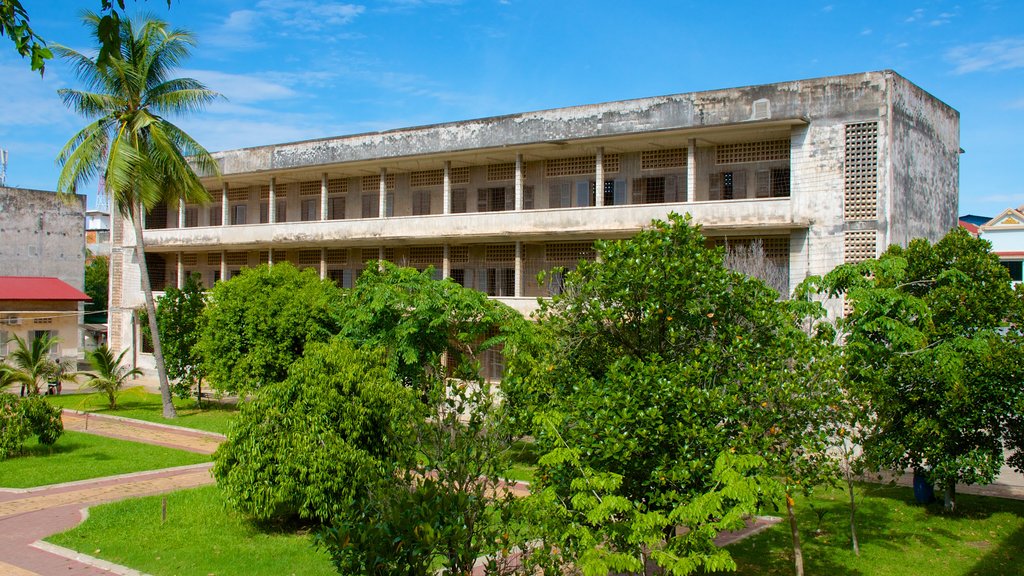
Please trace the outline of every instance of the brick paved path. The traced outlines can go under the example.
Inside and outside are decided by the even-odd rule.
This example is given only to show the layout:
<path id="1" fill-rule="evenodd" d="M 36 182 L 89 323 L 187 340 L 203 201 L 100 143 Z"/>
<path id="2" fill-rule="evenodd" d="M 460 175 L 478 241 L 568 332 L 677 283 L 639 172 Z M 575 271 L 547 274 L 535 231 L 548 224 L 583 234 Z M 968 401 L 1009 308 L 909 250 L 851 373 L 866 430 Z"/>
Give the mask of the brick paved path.
<path id="1" fill-rule="evenodd" d="M 113 416 L 92 414 L 64 409 L 62 416 L 65 429 L 138 442 L 162 446 L 211 455 L 225 439 L 223 435 L 214 433 L 146 422 Z"/>

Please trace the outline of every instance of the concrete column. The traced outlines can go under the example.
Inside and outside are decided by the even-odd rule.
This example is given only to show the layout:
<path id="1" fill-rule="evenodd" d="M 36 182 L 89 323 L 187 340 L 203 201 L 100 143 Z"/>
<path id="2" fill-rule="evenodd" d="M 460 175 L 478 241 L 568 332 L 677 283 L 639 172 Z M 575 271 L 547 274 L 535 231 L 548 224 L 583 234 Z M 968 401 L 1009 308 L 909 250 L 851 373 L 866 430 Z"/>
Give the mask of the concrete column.
<path id="1" fill-rule="evenodd" d="M 451 161 L 444 161 L 443 180 L 443 214 L 451 214 L 451 180 L 450 176 L 451 168 Z M 447 250 L 447 244 L 446 246 L 446 252 Z"/>
<path id="2" fill-rule="evenodd" d="M 385 218 L 387 213 L 387 167 L 382 167 L 380 171 L 380 175 L 379 192 L 380 196 L 379 201 L 379 218 Z"/>
<path id="3" fill-rule="evenodd" d="M 515 211 L 522 211 L 524 208 L 524 200 L 523 193 L 524 185 L 523 162 L 522 154 L 517 152 L 515 162 Z"/>
<path id="4" fill-rule="evenodd" d="M 269 185 L 268 210 L 268 219 L 269 223 L 276 223 L 276 178 L 271 177 Z"/>
<path id="5" fill-rule="evenodd" d="M 515 279 L 514 296 L 520 298 L 523 294 L 523 245 L 521 241 L 516 241 L 515 246 L 515 270 L 514 275 Z"/>
<path id="6" fill-rule="evenodd" d="M 322 221 L 327 220 L 328 204 L 328 174 L 323 172 L 321 180 L 320 211 L 320 220 Z M 325 277 L 322 274 L 321 278 Z"/>
<path id="7" fill-rule="evenodd" d="M 220 266 L 220 277 L 221 281 L 226 280 L 227 271 L 226 256 L 226 251 L 221 251 Z"/>
<path id="8" fill-rule="evenodd" d="M 604 206 L 604 174 L 603 161 L 604 147 L 598 147 L 596 153 L 595 178 L 596 178 L 595 199 L 595 206 Z"/>
<path id="9" fill-rule="evenodd" d="M 272 247 L 268 249 L 268 267 L 272 267 L 274 263 L 274 258 L 273 251 Z"/>
<path id="10" fill-rule="evenodd" d="M 326 279 L 327 273 L 326 252 L 326 248 L 321 248 L 320 253 L 320 276 L 321 280 Z"/>
<path id="11" fill-rule="evenodd" d="M 450 247 L 448 244 L 443 244 L 442 277 L 445 279 L 450 278 L 451 274 Z"/>
<path id="12" fill-rule="evenodd" d="M 177 287 L 180 291 L 184 286 L 184 274 L 183 253 L 178 251 L 177 256 Z"/>
<path id="13" fill-rule="evenodd" d="M 178 208 L 178 228 L 180 229 L 185 227 L 185 204 L 184 199 L 179 199 Z"/>
<path id="14" fill-rule="evenodd" d="M 383 263 L 385 259 L 385 250 L 383 246 L 378 248 L 378 270 L 383 272 Z"/>
<path id="15" fill-rule="evenodd" d="M 687 193 L 686 202 L 691 203 L 696 200 L 696 186 L 697 178 L 696 155 L 696 139 L 692 138 L 688 139 L 687 152 Z"/>
<path id="16" fill-rule="evenodd" d="M 228 226 L 230 222 L 229 197 L 228 192 L 228 183 L 226 182 L 222 184 L 222 226 Z"/>

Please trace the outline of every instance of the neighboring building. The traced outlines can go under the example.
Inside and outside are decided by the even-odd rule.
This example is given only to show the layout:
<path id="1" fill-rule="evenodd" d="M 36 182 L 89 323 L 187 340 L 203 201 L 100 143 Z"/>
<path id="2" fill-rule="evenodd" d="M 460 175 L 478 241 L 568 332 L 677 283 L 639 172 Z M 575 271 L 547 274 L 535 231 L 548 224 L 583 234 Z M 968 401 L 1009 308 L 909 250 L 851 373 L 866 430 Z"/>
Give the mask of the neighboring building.
<path id="1" fill-rule="evenodd" d="M 79 291 L 84 289 L 85 244 L 83 226 L 86 197 L 81 195 L 75 197 L 70 203 L 63 200 L 53 192 L 13 188 L 0 188 L 0 275 L 56 277 Z"/>
<path id="2" fill-rule="evenodd" d="M 151 283 L 158 290 L 199 272 L 207 285 L 258 264 L 290 261 L 349 287 L 369 260 L 384 259 L 418 268 L 435 267 L 436 274 L 483 291 L 526 313 L 535 308 L 537 300 L 560 289 L 558 279 L 540 284 L 536 273 L 594 257 L 594 239 L 627 237 L 671 212 L 691 213 L 712 243 L 763 241 L 767 257 L 788 270 L 789 287 L 842 263 L 874 257 L 890 243 L 905 244 L 916 236 L 936 240 L 957 224 L 959 160 L 959 113 L 890 70 L 834 77 L 590 105 L 215 153 L 224 178 L 204 177 L 214 201 L 209 205 L 160 206 L 147 217 L 146 244 Z M 132 345 L 132 310 L 143 305 L 132 230 L 115 214 L 113 226 L 110 341 L 114 348 Z"/>
<path id="3" fill-rule="evenodd" d="M 992 252 L 999 256 L 1000 261 L 1008 270 L 1012 280 L 1016 283 L 1024 280 L 1024 206 L 1017 208 L 1009 208 L 979 227 L 979 237 L 990 242 L 992 246 Z"/>
<path id="4" fill-rule="evenodd" d="M 80 290 L 57 278 L 47 277 L 0 276 L 0 357 L 6 356 L 10 350 L 10 341 L 15 335 L 29 341 L 45 333 L 59 338 L 59 344 L 50 354 L 54 357 L 78 358 L 80 351 L 80 320 L 82 303 L 90 299 Z"/>
<path id="5" fill-rule="evenodd" d="M 976 238 L 979 237 L 980 226 L 990 221 L 992 217 L 969 214 L 960 216 L 958 222 L 959 227 L 963 228 Z"/>
<path id="6" fill-rule="evenodd" d="M 110 215 L 107 211 L 96 209 L 92 209 L 85 212 L 85 240 L 86 248 L 91 257 L 100 256 L 109 256 L 111 247 L 110 242 Z"/>

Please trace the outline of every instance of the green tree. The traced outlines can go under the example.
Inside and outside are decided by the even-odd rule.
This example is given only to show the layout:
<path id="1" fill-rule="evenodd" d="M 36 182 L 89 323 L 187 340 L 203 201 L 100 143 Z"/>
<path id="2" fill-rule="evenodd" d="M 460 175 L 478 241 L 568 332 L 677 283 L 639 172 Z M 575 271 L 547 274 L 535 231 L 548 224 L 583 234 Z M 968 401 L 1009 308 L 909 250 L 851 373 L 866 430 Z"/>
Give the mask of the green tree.
<path id="1" fill-rule="evenodd" d="M 144 215 L 156 205 L 181 200 L 203 203 L 209 200 L 209 194 L 194 170 L 217 173 L 216 163 L 203 147 L 162 115 L 196 112 L 219 96 L 194 79 L 172 77 L 173 69 L 186 59 L 196 40 L 192 34 L 159 20 L 136 22 L 126 19 L 116 21 L 117 51 L 95 58 L 64 46 L 54 48 L 60 56 L 70 62 L 87 90 L 61 89 L 59 93 L 65 104 L 92 122 L 67 142 L 57 159 L 62 168 L 57 185 L 59 194 L 68 195 L 96 176 L 102 176 L 106 192 L 119 212 L 132 223 L 135 234 L 135 248 L 154 347 L 154 353 L 165 417 L 172 418 L 176 415 L 167 378 L 146 261 L 142 222 Z M 85 13 L 84 20 L 103 50 L 105 34 L 105 20 L 95 13 Z"/>
<path id="2" fill-rule="evenodd" d="M 202 368 L 215 388 L 229 392 L 248 393 L 275 382 L 284 380 L 292 363 L 302 356 L 306 345 L 315 342 L 325 342 L 340 331 L 343 303 L 343 293 L 332 281 L 320 279 L 317 273 L 310 269 L 300 271 L 287 262 L 246 270 L 228 281 L 216 284 L 210 294 L 198 347 L 203 363 Z"/>
<path id="3" fill-rule="evenodd" d="M 1004 450 L 1013 444 L 1013 421 L 1019 417 L 1020 383 L 1024 375 L 1024 342 L 1017 328 L 1004 329 L 1004 321 L 1019 323 L 1023 309 L 1021 295 L 1014 292 L 1009 277 L 986 241 L 973 238 L 963 229 L 954 229 L 936 244 L 914 239 L 907 248 L 891 246 L 879 259 L 842 266 L 825 276 L 818 286 L 831 296 L 844 295 L 853 310 L 840 324 L 846 335 L 847 374 L 870 402 L 871 424 L 864 439 L 865 457 L 870 464 L 900 473 L 909 468 L 927 474 L 944 489 L 946 509 L 955 510 L 955 484 L 991 483 L 1004 462 Z"/>
<path id="4" fill-rule="evenodd" d="M 109 271 L 109 258 L 105 256 L 96 256 L 86 265 L 84 282 L 85 292 L 92 300 L 85 304 L 85 321 L 89 323 L 107 323 L 107 318 Z"/>
<path id="5" fill-rule="evenodd" d="M 197 402 L 201 402 L 202 396 L 203 367 L 198 345 L 202 332 L 203 312 L 206 306 L 206 298 L 204 288 L 200 285 L 198 275 L 189 275 L 182 288 L 170 287 L 158 301 L 157 312 L 157 321 L 164 350 L 164 356 L 168 377 L 176 380 L 175 391 L 180 397 L 186 397 L 194 388 L 197 395 Z"/>
<path id="6" fill-rule="evenodd" d="M 386 365 L 384 354 L 380 350 L 358 349 L 346 341 L 336 340 L 329 343 L 309 343 L 304 356 L 293 364 L 286 379 L 259 388 L 250 402 L 244 402 L 228 433 L 228 440 L 216 452 L 214 474 L 230 505 L 257 519 L 287 519 L 295 516 L 325 523 L 370 499 L 382 485 L 390 487 L 393 477 L 413 464 L 413 425 L 423 413 L 411 390 L 401 385 Z"/>
<path id="7" fill-rule="evenodd" d="M 130 377 L 143 374 L 138 368 L 129 369 L 123 365 L 124 357 L 128 350 L 124 350 L 115 358 L 112 351 L 104 344 L 93 351 L 86 352 L 86 358 L 93 370 L 93 373 L 87 373 L 84 385 L 106 395 L 111 409 L 116 409 L 117 395 Z"/>
<path id="8" fill-rule="evenodd" d="M 63 433 L 63 424 L 61 418 L 61 409 L 52 405 L 39 396 L 31 396 L 27 398 L 20 398 L 12 394 L 0 392 L 0 461 L 20 451 L 25 440 L 31 435 L 36 435 L 40 444 L 53 445 Z"/>
<path id="9" fill-rule="evenodd" d="M 791 310 L 777 300 L 778 294 L 759 281 L 724 268 L 722 249 L 708 249 L 699 229 L 688 218 L 673 214 L 668 222 L 654 221 L 649 229 L 628 240 L 597 243 L 600 261 L 583 263 L 565 275 L 565 292 L 541 308 L 539 333 L 550 337 L 546 345 L 530 347 L 530 357 L 510 360 L 514 374 L 502 384 L 511 399 L 528 399 L 541 426 L 533 431 L 544 456 L 538 484 L 554 507 L 546 540 L 559 548 L 564 559 L 597 573 L 602 570 L 639 571 L 648 561 L 680 575 L 698 569 L 719 570 L 734 566 L 727 552 L 712 545 L 715 531 L 733 525 L 779 486 L 767 473 L 769 462 L 756 454 L 764 449 L 763 437 L 777 417 L 771 406 L 793 365 L 794 348 L 807 337 L 798 328 Z M 690 528 L 684 536 L 675 531 L 676 524 Z"/>
<path id="10" fill-rule="evenodd" d="M 45 334 L 29 340 L 14 335 L 12 339 L 15 345 L 14 351 L 9 353 L 6 379 L 10 382 L 21 384 L 21 395 L 39 395 L 41 386 L 52 380 L 59 382 L 73 381 L 75 376 L 73 372 L 64 369 L 64 365 L 60 362 L 50 358 L 51 349 L 60 341 L 57 337 Z"/>

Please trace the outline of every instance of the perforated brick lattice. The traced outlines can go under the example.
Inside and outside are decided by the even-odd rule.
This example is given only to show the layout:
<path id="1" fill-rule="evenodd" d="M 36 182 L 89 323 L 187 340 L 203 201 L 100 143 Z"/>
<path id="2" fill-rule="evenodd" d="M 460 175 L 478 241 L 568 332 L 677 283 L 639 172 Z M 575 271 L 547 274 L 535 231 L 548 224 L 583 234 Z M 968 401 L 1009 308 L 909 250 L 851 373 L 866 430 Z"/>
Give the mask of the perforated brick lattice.
<path id="1" fill-rule="evenodd" d="M 515 179 L 515 163 L 501 163 L 499 164 L 491 164 L 487 166 L 487 181 L 510 181 Z"/>
<path id="2" fill-rule="evenodd" d="M 304 249 L 297 252 L 297 262 L 299 266 L 319 266 L 320 260 L 320 249 Z"/>
<path id="3" fill-rule="evenodd" d="M 434 170 L 415 171 L 410 174 L 410 187 L 437 186 L 443 185 L 444 170 L 438 169 Z"/>
<path id="4" fill-rule="evenodd" d="M 443 258 L 443 247 L 438 246 L 432 247 L 411 247 L 409 250 L 409 262 L 413 264 L 433 264 L 442 262 Z"/>
<path id="5" fill-rule="evenodd" d="M 380 182 L 380 175 L 371 175 L 369 176 L 363 176 L 361 180 L 361 188 L 363 192 L 370 192 L 375 190 L 379 190 Z M 386 186 L 388 190 L 395 190 L 395 174 L 387 174 L 386 179 Z"/>
<path id="6" fill-rule="evenodd" d="M 466 263 L 469 259 L 469 254 L 468 247 L 464 246 L 453 246 L 449 248 L 449 261 L 453 263 Z"/>
<path id="7" fill-rule="evenodd" d="M 687 155 L 687 148 L 676 148 L 674 149 L 669 149 L 649 150 L 641 152 L 641 170 L 647 170 L 662 169 L 667 168 L 682 167 L 686 165 Z"/>
<path id="8" fill-rule="evenodd" d="M 248 253 L 244 252 L 227 252 L 225 256 L 226 264 L 230 266 L 243 266 L 248 264 Z"/>
<path id="9" fill-rule="evenodd" d="M 221 262 L 221 253 L 207 253 L 207 266 L 219 266 Z"/>
<path id="10" fill-rule="evenodd" d="M 321 191 L 321 181 L 304 181 L 299 183 L 299 196 L 319 196 Z"/>
<path id="11" fill-rule="evenodd" d="M 327 191 L 329 195 L 337 195 L 346 194 L 348 191 L 348 181 L 345 179 L 338 178 L 340 179 L 328 179 Z"/>
<path id="12" fill-rule="evenodd" d="M 344 249 L 329 249 L 325 251 L 325 260 L 327 264 L 337 264 L 344 265 L 348 263 L 348 250 Z"/>
<path id="13" fill-rule="evenodd" d="M 501 245 L 488 245 L 485 249 L 485 260 L 488 262 L 510 262 L 515 261 L 515 244 L 503 244 Z"/>
<path id="14" fill-rule="evenodd" d="M 374 248 L 365 248 L 361 250 L 361 261 L 365 263 L 365 262 L 374 260 L 378 260 L 380 257 L 380 253 L 378 249 Z"/>
<path id="15" fill-rule="evenodd" d="M 576 242 L 572 243 L 553 243 L 545 245 L 545 260 L 549 262 L 576 262 L 580 260 L 592 260 L 596 259 L 596 251 L 592 243 L 582 242 Z"/>
<path id="16" fill-rule="evenodd" d="M 878 130 L 877 121 L 845 125 L 844 182 L 844 215 L 847 220 L 875 220 L 877 215 L 878 157 Z"/>
<path id="17" fill-rule="evenodd" d="M 228 198 L 229 202 L 243 202 L 248 200 L 249 194 L 248 188 L 233 188 L 228 190 Z"/>
<path id="18" fill-rule="evenodd" d="M 876 238 L 877 234 L 875 230 L 865 230 L 863 231 L 846 231 L 844 234 L 844 261 L 847 263 L 855 263 L 874 258 L 876 257 Z"/>
<path id="19" fill-rule="evenodd" d="M 722 145 L 716 146 L 716 164 L 731 164 L 753 162 L 788 160 L 790 156 L 790 140 L 771 140 L 770 141 L 748 142 Z"/>
<path id="20" fill-rule="evenodd" d="M 470 167 L 452 167 L 449 175 L 451 184 L 468 184 L 470 181 Z"/>
<path id="21" fill-rule="evenodd" d="M 269 200 L 270 194 L 270 185 L 260 185 L 259 188 L 259 196 L 260 200 Z"/>
<path id="22" fill-rule="evenodd" d="M 551 159 L 545 161 L 545 178 L 557 177 L 594 174 L 596 170 L 596 156 L 581 156 L 565 158 Z M 605 173 L 614 173 L 620 171 L 620 154 L 608 154 L 603 156 L 603 169 Z"/>
<path id="23" fill-rule="evenodd" d="M 186 254 L 182 254 L 182 266 L 198 266 L 198 254 L 194 253 L 188 253 Z"/>

